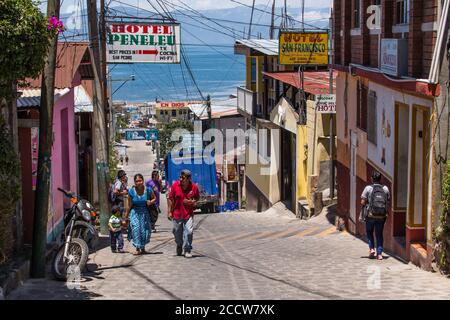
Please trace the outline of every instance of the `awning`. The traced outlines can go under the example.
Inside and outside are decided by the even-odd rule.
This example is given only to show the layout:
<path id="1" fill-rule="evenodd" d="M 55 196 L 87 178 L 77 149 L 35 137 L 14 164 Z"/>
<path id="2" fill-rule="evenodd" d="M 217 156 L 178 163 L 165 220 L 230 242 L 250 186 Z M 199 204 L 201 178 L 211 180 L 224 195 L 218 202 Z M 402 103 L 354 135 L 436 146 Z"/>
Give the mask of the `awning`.
<path id="1" fill-rule="evenodd" d="M 306 92 L 316 95 L 321 94 L 329 94 L 329 71 L 305 71 L 304 74 L 304 88 Z M 300 78 L 298 72 L 261 72 L 266 76 L 273 79 L 281 81 L 283 83 L 291 85 L 291 86 L 300 89 L 301 87 Z M 337 72 L 333 72 L 333 92 L 336 92 L 336 82 Z"/>
<path id="2" fill-rule="evenodd" d="M 76 87 L 75 88 L 74 92 L 75 100 L 75 105 L 74 103 L 75 109 L 75 113 L 86 112 L 93 112 L 93 105 L 92 100 L 88 94 L 85 88 L 81 85 Z"/>
<path id="3" fill-rule="evenodd" d="M 17 100 L 17 107 L 20 108 L 28 108 L 35 107 L 40 108 L 41 90 L 39 89 L 26 89 L 24 90 L 20 90 L 18 91 L 22 94 L 21 95 Z M 68 87 L 63 89 L 55 89 L 54 102 L 56 103 L 59 99 L 71 91 Z"/>

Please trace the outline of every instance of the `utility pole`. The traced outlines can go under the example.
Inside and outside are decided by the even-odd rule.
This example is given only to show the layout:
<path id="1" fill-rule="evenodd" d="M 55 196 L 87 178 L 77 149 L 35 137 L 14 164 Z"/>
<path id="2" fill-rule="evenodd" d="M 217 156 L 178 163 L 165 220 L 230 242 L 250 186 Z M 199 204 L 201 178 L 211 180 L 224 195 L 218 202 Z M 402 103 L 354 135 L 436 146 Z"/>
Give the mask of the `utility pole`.
<path id="1" fill-rule="evenodd" d="M 334 180 L 335 173 L 334 166 L 334 153 L 333 151 L 335 142 L 334 141 L 333 125 L 334 127 L 333 118 L 334 117 L 333 113 L 330 113 L 330 124 L 329 122 L 330 130 L 330 187 L 330 199 L 333 200 L 334 196 L 335 181 Z M 331 9 L 331 13 L 329 25 L 329 42 L 330 46 L 329 53 L 329 93 L 333 95 L 333 68 L 332 66 L 333 62 L 332 39 L 333 13 L 333 9 Z"/>
<path id="2" fill-rule="evenodd" d="M 208 120 L 208 124 L 207 128 L 210 129 L 211 129 L 212 125 L 212 119 L 211 108 L 211 104 L 210 95 L 207 95 L 207 102 L 206 100 L 207 108 Z"/>
<path id="3" fill-rule="evenodd" d="M 275 8 L 276 4 L 276 0 L 273 0 L 272 8 L 271 19 L 270 35 L 270 39 L 274 39 L 274 28 L 275 30 L 274 24 Z"/>
<path id="4" fill-rule="evenodd" d="M 93 144 L 95 153 L 98 187 L 98 194 L 100 213 L 100 231 L 103 235 L 108 233 L 109 205 L 107 198 L 107 189 L 109 184 L 108 171 L 107 133 L 105 123 L 105 106 L 103 82 L 103 75 L 101 71 L 100 60 L 99 41 L 98 37 L 99 33 L 97 21 L 97 7 L 96 0 L 87 0 L 88 22 L 89 29 L 90 49 L 91 61 L 93 62 L 94 78 L 93 102 L 94 108 L 94 135 Z"/>
<path id="5" fill-rule="evenodd" d="M 105 124 L 106 128 L 107 154 L 109 160 L 109 151 L 110 153 L 109 145 L 112 141 L 111 132 L 108 128 L 112 124 L 111 114 L 112 102 L 108 98 L 108 87 L 107 66 L 106 59 L 107 55 L 106 50 L 106 38 L 107 34 L 106 29 L 106 17 L 105 0 L 100 0 L 100 34 L 101 58 L 100 62 L 101 66 L 101 77 L 103 84 L 102 86 L 103 90 L 103 98 L 105 113 Z"/>
<path id="6" fill-rule="evenodd" d="M 42 76 L 40 107 L 38 166 L 34 217 L 33 230 L 33 239 L 31 269 L 31 278 L 44 278 L 46 274 L 46 257 L 47 229 L 48 211 L 50 192 L 51 166 L 51 160 L 53 140 L 53 132 L 52 128 L 53 124 L 54 93 L 55 75 L 58 41 L 58 34 L 55 33 L 48 48 L 48 53 Z M 56 16 L 59 20 L 60 4 L 60 0 L 49 0 L 47 4 L 47 17 Z"/>
<path id="7" fill-rule="evenodd" d="M 251 14 L 249 27 L 248 38 L 249 40 L 251 37 L 251 33 L 252 23 L 254 10 L 255 4 L 255 0 L 253 0 L 253 2 Z"/>

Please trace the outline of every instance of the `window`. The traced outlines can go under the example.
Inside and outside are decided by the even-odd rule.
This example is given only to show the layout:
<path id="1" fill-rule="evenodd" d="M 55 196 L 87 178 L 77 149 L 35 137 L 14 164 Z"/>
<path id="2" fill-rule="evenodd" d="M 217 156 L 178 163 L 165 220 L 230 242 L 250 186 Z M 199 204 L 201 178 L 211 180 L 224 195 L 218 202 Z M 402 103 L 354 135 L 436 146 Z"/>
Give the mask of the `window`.
<path id="1" fill-rule="evenodd" d="M 354 0 L 353 3 L 353 28 L 360 28 L 360 0 Z"/>
<path id="2" fill-rule="evenodd" d="M 251 84 L 256 83 L 257 71 L 257 65 L 256 61 L 257 61 L 255 57 L 251 57 Z"/>
<path id="3" fill-rule="evenodd" d="M 368 95 L 367 114 L 367 139 L 374 144 L 377 145 L 377 99 L 376 92 L 374 91 L 370 91 Z"/>
<path id="4" fill-rule="evenodd" d="M 357 98 L 357 120 L 356 118 L 357 127 L 364 131 L 367 131 L 367 98 L 368 92 L 367 87 L 360 83 L 358 83 Z"/>
<path id="5" fill-rule="evenodd" d="M 172 117 L 176 117 L 176 110 L 172 110 Z"/>
<path id="6" fill-rule="evenodd" d="M 409 21 L 409 0 L 396 0 L 396 23 L 399 24 L 407 24 Z"/>

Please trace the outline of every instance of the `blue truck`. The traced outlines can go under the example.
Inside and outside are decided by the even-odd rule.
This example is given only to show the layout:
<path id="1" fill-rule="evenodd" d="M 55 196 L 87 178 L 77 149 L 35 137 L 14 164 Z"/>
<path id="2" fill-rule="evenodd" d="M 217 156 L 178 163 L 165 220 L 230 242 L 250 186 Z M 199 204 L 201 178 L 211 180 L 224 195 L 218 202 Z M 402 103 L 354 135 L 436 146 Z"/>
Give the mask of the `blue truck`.
<path id="1" fill-rule="evenodd" d="M 216 212 L 216 208 L 219 204 L 219 194 L 217 180 L 216 164 L 214 159 L 210 159 L 212 163 L 205 161 L 201 154 L 197 154 L 192 153 L 188 159 L 179 157 L 173 158 L 170 152 L 165 159 L 165 171 L 166 185 L 169 191 L 173 183 L 178 180 L 182 170 L 186 169 L 191 171 L 192 175 L 192 181 L 198 185 L 200 195 L 200 199 L 197 204 L 197 208 L 201 209 L 202 213 L 211 213 Z"/>

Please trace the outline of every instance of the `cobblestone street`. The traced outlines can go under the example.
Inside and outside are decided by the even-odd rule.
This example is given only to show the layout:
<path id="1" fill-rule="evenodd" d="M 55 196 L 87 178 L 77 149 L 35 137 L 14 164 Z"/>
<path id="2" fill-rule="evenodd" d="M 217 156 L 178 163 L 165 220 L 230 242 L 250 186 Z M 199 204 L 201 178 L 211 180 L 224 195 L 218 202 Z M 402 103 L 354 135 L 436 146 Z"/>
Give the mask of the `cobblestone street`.
<path id="1" fill-rule="evenodd" d="M 338 232 L 332 223 L 332 214 L 326 210 L 319 216 L 306 221 L 298 219 L 279 204 L 263 213 L 241 212 L 195 215 L 195 222 L 193 258 L 189 259 L 176 256 L 171 224 L 166 217 L 166 204 L 163 200 L 162 214 L 157 223 L 158 232 L 153 234 L 146 255 L 134 256 L 129 253 L 111 253 L 108 237 L 101 238 L 102 248 L 89 257 L 88 270 L 83 276 L 79 287 L 70 288 L 64 283 L 48 279 L 30 280 L 6 298 L 11 299 L 216 299 L 443 299 L 450 299 L 450 280 L 440 275 L 423 271 L 410 264 L 406 264 L 386 254 L 384 261 L 368 260 L 368 247 L 365 242 L 345 232 Z M 148 179 L 150 171 L 142 159 L 149 159 L 148 151 L 139 151 L 142 146 L 133 143 L 129 151 L 131 162 L 128 169 L 130 182 L 134 171 L 141 170 Z M 126 241 L 126 249 L 131 250 L 130 244 Z"/>

